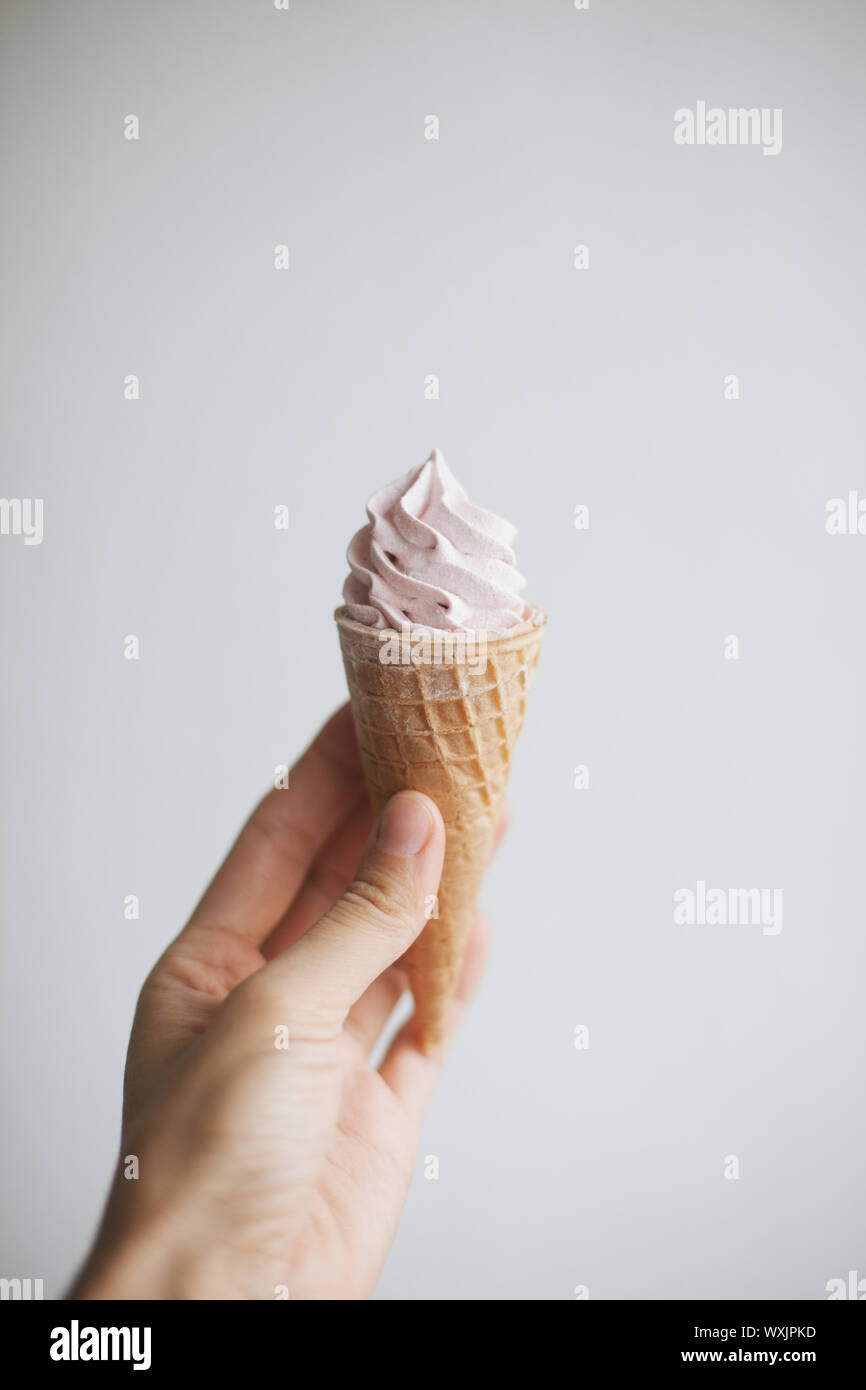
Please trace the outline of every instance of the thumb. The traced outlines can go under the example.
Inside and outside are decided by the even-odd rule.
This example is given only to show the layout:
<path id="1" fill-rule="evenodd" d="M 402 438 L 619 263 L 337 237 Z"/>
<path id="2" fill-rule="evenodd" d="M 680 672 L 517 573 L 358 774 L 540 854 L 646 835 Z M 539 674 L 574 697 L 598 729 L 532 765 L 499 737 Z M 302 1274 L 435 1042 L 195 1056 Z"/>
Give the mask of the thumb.
<path id="1" fill-rule="evenodd" d="M 329 1019 L 344 1016 L 368 986 L 407 950 L 426 923 L 430 898 L 437 893 L 445 849 L 445 833 L 441 815 L 434 801 L 417 791 L 398 792 L 385 806 L 371 836 L 355 878 L 332 909 L 287 950 L 270 962 L 265 971 L 284 988 L 283 998 L 294 1017 Z"/>

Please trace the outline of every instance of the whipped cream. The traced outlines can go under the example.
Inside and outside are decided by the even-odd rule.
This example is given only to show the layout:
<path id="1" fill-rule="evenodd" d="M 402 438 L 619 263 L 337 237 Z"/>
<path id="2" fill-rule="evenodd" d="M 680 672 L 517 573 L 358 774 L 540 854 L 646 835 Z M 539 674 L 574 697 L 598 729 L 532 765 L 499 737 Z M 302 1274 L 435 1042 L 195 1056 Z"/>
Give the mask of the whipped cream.
<path id="1" fill-rule="evenodd" d="M 449 631 L 504 631 L 522 622 L 527 608 L 520 596 L 526 582 L 516 568 L 512 544 L 517 528 L 471 502 L 436 448 L 425 463 L 373 494 L 367 505 L 369 521 L 353 538 L 346 554 L 351 569 L 342 591 L 349 617 L 370 627 L 401 629 L 407 625 Z"/>

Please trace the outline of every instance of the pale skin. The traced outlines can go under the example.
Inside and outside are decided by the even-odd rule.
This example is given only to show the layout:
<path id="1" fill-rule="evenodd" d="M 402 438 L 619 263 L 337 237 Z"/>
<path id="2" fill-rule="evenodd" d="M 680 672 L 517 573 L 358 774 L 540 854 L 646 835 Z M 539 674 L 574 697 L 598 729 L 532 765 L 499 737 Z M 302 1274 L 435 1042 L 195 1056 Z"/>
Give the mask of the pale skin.
<path id="1" fill-rule="evenodd" d="M 421 1118 L 454 1033 L 483 969 L 488 925 L 480 916 L 470 941 L 444 1044 L 430 1057 L 419 1050 L 411 1021 L 397 1034 L 377 1071 L 366 1060 L 408 982 L 399 959 L 424 926 L 430 897 L 438 891 L 445 831 L 435 803 L 416 792 L 399 793 L 373 826 L 348 706 L 328 722 L 291 772 L 289 790 L 273 790 L 256 808 L 189 922 L 156 964 L 141 991 L 127 1057 L 120 1161 L 101 1229 L 70 1297 L 85 1299 L 349 1299 L 370 1297 L 393 1239 L 416 1164 Z M 131 1155 L 138 1160 L 138 1178 L 125 1177 Z"/>

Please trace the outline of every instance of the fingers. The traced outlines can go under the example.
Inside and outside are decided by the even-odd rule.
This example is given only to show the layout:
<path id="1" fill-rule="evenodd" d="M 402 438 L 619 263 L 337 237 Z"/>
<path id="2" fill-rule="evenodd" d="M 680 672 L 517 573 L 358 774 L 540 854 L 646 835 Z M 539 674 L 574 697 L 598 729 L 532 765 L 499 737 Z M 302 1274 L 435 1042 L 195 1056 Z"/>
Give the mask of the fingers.
<path id="1" fill-rule="evenodd" d="M 406 790 L 391 798 L 381 815 L 354 879 L 338 902 L 304 935 L 260 972 L 261 983 L 268 988 L 275 987 L 283 994 L 290 1016 L 323 1028 L 341 1025 L 348 1011 L 373 981 L 405 952 L 425 924 L 427 902 L 437 892 L 444 853 L 445 831 L 436 803 L 420 793 Z"/>
<path id="2" fill-rule="evenodd" d="M 279 921 L 303 881 L 313 859 L 353 803 L 361 798 L 363 783 L 350 709 L 347 703 L 331 717 L 290 772 L 288 789 L 271 791 L 256 808 L 195 911 L 189 926 L 216 926 L 227 928 L 255 943 L 260 943 Z"/>
<path id="3" fill-rule="evenodd" d="M 295 941 L 334 904 L 349 884 L 370 833 L 373 817 L 366 792 L 361 791 L 357 800 L 318 853 L 299 892 L 262 947 L 266 959 L 271 959 Z M 500 807 L 491 854 L 497 850 L 510 824 L 510 808 L 504 801 Z"/>
<path id="4" fill-rule="evenodd" d="M 448 1050 L 469 1002 L 482 978 L 488 953 L 491 930 L 489 919 L 479 912 L 468 944 L 462 971 L 443 1042 L 433 1055 L 426 1055 L 420 1051 L 414 1029 L 414 1019 L 410 1019 L 396 1036 L 380 1068 L 380 1074 L 401 1101 L 415 1122 L 419 1124 L 443 1065 Z"/>
<path id="5" fill-rule="evenodd" d="M 354 1060 L 366 1057 L 379 1038 L 395 1006 L 408 987 L 407 971 L 398 964 L 387 971 L 366 991 L 352 1008 L 346 1022 L 345 1028 L 355 1046 Z M 511 818 L 508 803 L 503 803 L 500 809 L 494 834 L 492 853 L 497 850 L 508 829 Z"/>
<path id="6" fill-rule="evenodd" d="M 302 886 L 281 919 L 262 946 L 262 953 L 266 959 L 272 959 L 296 940 L 327 912 L 342 895 L 352 880 L 370 835 L 374 818 L 366 790 L 362 788 L 354 804 L 323 846 L 309 870 Z"/>
<path id="7" fill-rule="evenodd" d="M 503 801 L 500 805 L 495 828 L 491 856 L 497 851 L 510 826 L 511 820 L 511 809 L 508 801 Z"/>

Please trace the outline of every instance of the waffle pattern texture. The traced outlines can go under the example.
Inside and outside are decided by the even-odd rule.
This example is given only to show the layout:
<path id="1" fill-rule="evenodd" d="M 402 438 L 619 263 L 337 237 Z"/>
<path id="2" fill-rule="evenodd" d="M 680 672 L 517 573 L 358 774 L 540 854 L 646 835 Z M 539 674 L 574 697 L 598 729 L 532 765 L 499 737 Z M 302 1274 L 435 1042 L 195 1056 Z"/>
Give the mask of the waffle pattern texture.
<path id="1" fill-rule="evenodd" d="M 532 609 L 526 622 L 504 634 L 490 633 L 486 635 L 486 665 L 473 665 L 473 652 L 457 649 L 444 660 L 405 665 L 382 662 L 383 640 L 395 636 L 350 620 L 343 607 L 335 612 L 364 773 L 375 812 L 398 790 L 411 789 L 427 793 L 438 805 L 446 827 L 446 852 L 436 911 L 406 956 L 416 1009 L 416 1022 L 422 1047 L 429 1052 L 438 1045 L 457 981 L 481 883 L 489 859 L 498 810 L 507 783 L 512 756 L 523 721 L 528 688 L 535 673 L 546 619 L 540 609 Z"/>

